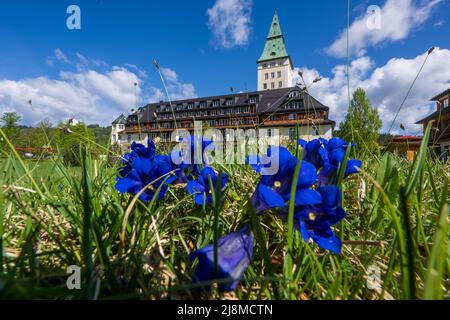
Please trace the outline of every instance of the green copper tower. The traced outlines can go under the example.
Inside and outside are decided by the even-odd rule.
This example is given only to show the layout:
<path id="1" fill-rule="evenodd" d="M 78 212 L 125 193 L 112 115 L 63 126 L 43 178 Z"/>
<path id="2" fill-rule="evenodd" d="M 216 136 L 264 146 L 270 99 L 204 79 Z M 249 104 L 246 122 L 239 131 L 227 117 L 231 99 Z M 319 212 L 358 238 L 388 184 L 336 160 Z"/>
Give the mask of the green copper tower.
<path id="1" fill-rule="evenodd" d="M 283 35 L 277 10 L 276 10 L 274 14 L 270 28 L 261 57 L 257 60 L 258 68 L 258 90 L 265 90 L 292 87 L 292 78 L 293 68 L 291 59 L 287 52 L 284 37 Z"/>

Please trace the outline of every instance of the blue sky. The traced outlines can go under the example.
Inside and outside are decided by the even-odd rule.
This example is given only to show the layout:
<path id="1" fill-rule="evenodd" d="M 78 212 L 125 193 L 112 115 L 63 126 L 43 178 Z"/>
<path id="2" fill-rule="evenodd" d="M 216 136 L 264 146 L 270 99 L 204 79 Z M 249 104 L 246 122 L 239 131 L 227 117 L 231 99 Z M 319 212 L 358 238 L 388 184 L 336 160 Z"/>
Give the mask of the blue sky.
<path id="1" fill-rule="evenodd" d="M 333 118 L 338 121 L 344 117 L 346 109 L 345 82 L 342 78 L 342 68 L 346 61 L 340 37 L 346 25 L 347 13 L 346 1 L 317 0 L 313 1 L 226 0 L 168 1 L 111 0 L 33 1 L 16 0 L 0 2 L 0 40 L 3 44 L 0 57 L 0 112 L 14 110 L 22 114 L 26 124 L 34 124 L 43 118 L 48 118 L 55 122 L 65 117 L 75 115 L 90 123 L 98 122 L 106 124 L 119 114 L 132 108 L 136 100 L 133 83 L 138 82 L 137 92 L 139 104 L 164 98 L 161 83 L 151 62 L 155 57 L 162 65 L 172 98 L 225 94 L 231 86 L 239 90 L 254 90 L 256 86 L 256 61 L 261 52 L 275 8 L 278 9 L 289 53 L 295 66 L 303 71 L 308 79 L 319 75 L 325 79 L 312 89 L 312 93 L 331 108 Z M 381 114 L 385 127 L 389 126 L 392 116 L 424 58 L 423 54 L 431 45 L 439 48 L 430 57 L 415 90 L 405 106 L 406 112 L 403 118 L 409 132 L 417 133 L 421 128 L 412 124 L 432 109 L 427 99 L 450 85 L 450 22 L 447 17 L 450 10 L 450 0 L 423 1 L 406 0 L 356 1 L 351 2 L 351 89 L 361 86 L 367 90 L 370 98 Z M 380 30 L 371 31 L 364 27 L 368 5 L 378 5 L 381 10 Z M 68 30 L 66 26 L 67 6 L 77 4 L 81 10 L 81 30 Z M 32 105 L 26 103 L 32 98 Z"/>

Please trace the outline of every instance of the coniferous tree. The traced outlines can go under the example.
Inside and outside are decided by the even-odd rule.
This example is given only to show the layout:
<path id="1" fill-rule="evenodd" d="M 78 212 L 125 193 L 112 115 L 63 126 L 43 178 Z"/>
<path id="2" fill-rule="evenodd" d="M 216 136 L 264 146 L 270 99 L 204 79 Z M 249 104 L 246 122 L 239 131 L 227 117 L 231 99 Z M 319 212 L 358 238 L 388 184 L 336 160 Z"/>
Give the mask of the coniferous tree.
<path id="1" fill-rule="evenodd" d="M 360 152 L 369 154 L 378 153 L 380 149 L 378 142 L 379 138 L 379 132 L 382 126 L 382 122 L 378 114 L 377 109 L 373 108 L 365 92 L 362 88 L 358 88 L 353 94 L 351 102 L 345 120 L 340 125 L 337 135 L 347 141 L 356 143 L 356 150 Z"/>
<path id="2" fill-rule="evenodd" d="M 18 113 L 14 112 L 6 112 L 1 115 L 0 119 L 1 127 L 3 131 L 11 142 L 14 144 L 14 143 L 18 136 L 20 131 L 19 124 L 22 119 L 20 115 Z M 6 143 L 3 138 L 4 137 L 0 137 L 0 148 L 3 148 L 6 144 Z"/>

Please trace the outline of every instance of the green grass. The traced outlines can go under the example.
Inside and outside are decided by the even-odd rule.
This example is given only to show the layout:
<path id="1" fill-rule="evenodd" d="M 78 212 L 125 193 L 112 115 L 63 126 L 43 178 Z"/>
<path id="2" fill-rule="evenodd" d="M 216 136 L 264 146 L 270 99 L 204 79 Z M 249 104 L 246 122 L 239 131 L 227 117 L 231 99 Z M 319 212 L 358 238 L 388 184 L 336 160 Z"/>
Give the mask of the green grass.
<path id="1" fill-rule="evenodd" d="M 287 223 L 272 212 L 256 217 L 248 202 L 259 178 L 248 166 L 236 165 L 221 168 L 230 178 L 223 206 L 215 205 L 211 208 L 194 205 L 191 197 L 181 188 L 171 188 L 165 201 L 153 201 L 147 204 L 116 192 L 114 188 L 117 166 L 105 160 L 92 158 L 88 149 L 81 168 L 70 168 L 59 159 L 40 161 L 23 161 L 13 153 L 0 161 L 0 217 L 1 223 L 0 298 L 91 299 L 178 299 L 214 299 L 232 296 L 241 299 L 448 299 L 450 266 L 449 261 L 448 193 L 450 165 L 431 159 L 425 144 L 413 164 L 393 154 L 363 159 L 363 172 L 343 181 L 344 196 L 343 204 L 349 215 L 335 230 L 344 240 L 342 255 L 332 254 L 302 240 L 289 218 Z M 189 251 L 217 242 L 217 237 L 235 230 L 241 222 L 251 220 L 256 239 L 255 251 L 251 265 L 235 292 L 221 295 L 215 289 L 209 294 L 197 295 L 191 284 L 192 269 L 189 264 Z M 66 269 L 70 264 L 82 267 L 82 290 L 68 290 Z M 367 271 L 372 267 L 380 268 L 381 288 L 367 286 Z"/>

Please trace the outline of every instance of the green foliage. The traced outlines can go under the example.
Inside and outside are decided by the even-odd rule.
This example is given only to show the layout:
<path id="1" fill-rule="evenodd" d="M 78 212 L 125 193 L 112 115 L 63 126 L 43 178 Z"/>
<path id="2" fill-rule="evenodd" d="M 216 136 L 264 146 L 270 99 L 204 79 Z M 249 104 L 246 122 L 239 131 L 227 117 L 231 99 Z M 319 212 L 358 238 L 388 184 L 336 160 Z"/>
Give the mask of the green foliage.
<path id="1" fill-rule="evenodd" d="M 251 209 L 247 200 L 253 193 L 258 177 L 247 165 L 226 166 L 219 168 L 230 177 L 224 203 L 210 209 L 194 205 L 191 196 L 179 189 L 172 189 L 165 200 L 146 204 L 128 195 L 122 195 L 114 190 L 114 178 L 118 168 L 107 161 L 93 157 L 98 147 L 83 143 L 87 150 L 78 154 L 82 159 L 82 166 L 76 170 L 64 163 L 60 157 L 44 161 L 24 161 L 13 154 L 0 162 L 0 215 L 1 221 L 0 234 L 4 250 L 0 252 L 0 298 L 94 299 L 117 298 L 167 299 L 194 298 L 216 299 L 222 297 L 215 292 L 199 296 L 192 291 L 189 252 L 212 242 L 220 236 L 236 229 L 238 222 L 250 219 L 256 238 L 253 262 L 233 296 L 242 299 L 306 298 L 311 299 L 365 299 L 444 298 L 449 289 L 448 216 L 448 180 L 449 164 L 433 161 L 424 147 L 413 164 L 389 152 L 381 158 L 374 156 L 363 158 L 363 172 L 343 181 L 344 196 L 343 203 L 348 215 L 337 231 L 343 230 L 343 254 L 335 255 L 322 250 L 316 245 L 303 242 L 294 228 L 276 215 L 268 214 L 257 216 Z M 70 264 L 82 267 L 82 290 L 66 290 L 66 269 Z M 367 285 L 368 268 L 380 268 L 379 287 L 371 288 Z"/>
<path id="2" fill-rule="evenodd" d="M 80 166 L 81 164 L 80 154 L 81 150 L 81 146 L 92 146 L 95 142 L 95 138 L 91 129 L 90 129 L 83 123 L 81 122 L 75 125 L 63 126 L 65 125 L 60 125 L 60 128 L 57 132 L 55 138 L 55 144 L 59 150 L 59 154 L 62 158 L 65 163 L 72 166 Z"/>
<path id="3" fill-rule="evenodd" d="M 111 137 L 111 126 L 106 127 L 102 127 L 97 124 L 93 124 L 95 125 L 90 125 L 86 126 L 94 133 L 96 143 L 101 145 L 106 146 L 110 143 Z"/>
<path id="4" fill-rule="evenodd" d="M 15 127 L 15 135 L 7 134 L 10 139 L 13 143 L 15 147 L 22 148 L 31 148 L 36 149 L 35 153 L 39 155 L 39 151 L 46 147 L 51 147 L 55 148 L 58 146 L 64 149 L 63 153 L 66 157 L 72 159 L 68 161 L 79 165 L 79 161 L 74 158 L 79 157 L 79 146 L 80 142 L 85 143 L 85 142 L 92 143 L 106 147 L 110 144 L 111 127 L 102 127 L 98 125 L 90 125 L 78 124 L 74 126 L 61 123 L 58 127 L 53 127 L 51 123 L 47 121 L 43 121 L 35 127 Z M 76 134 L 70 135 L 65 131 L 61 129 L 68 128 Z M 6 133 L 10 131 L 4 129 Z M 68 144 L 72 147 L 67 147 Z M 70 152 L 72 150 L 75 152 Z"/>
<path id="5" fill-rule="evenodd" d="M 378 143 L 379 137 L 379 132 L 382 126 L 382 122 L 378 114 L 377 109 L 373 108 L 363 89 L 359 88 L 353 93 L 351 102 L 345 120 L 340 124 L 339 131 L 335 134 L 347 141 L 351 141 L 357 144 L 354 150 L 361 154 L 377 154 L 380 152 Z"/>
<path id="6" fill-rule="evenodd" d="M 14 112 L 6 112 L 1 115 L 0 120 L 1 126 L 4 132 L 8 138 L 12 141 L 16 140 L 19 134 L 20 129 L 19 128 L 19 124 L 22 118 L 21 117 L 18 113 Z M 2 148 L 6 145 L 5 144 L 3 139 L 0 139 L 0 145 Z"/>

